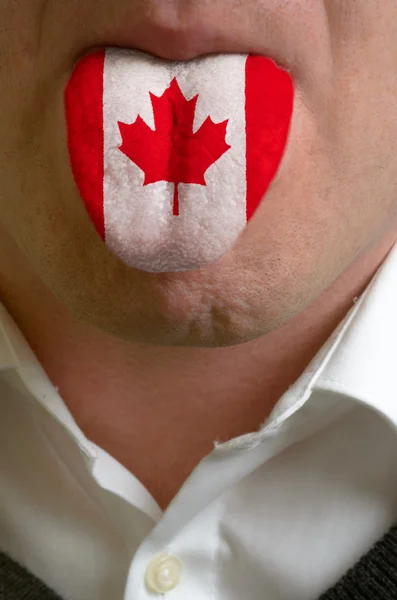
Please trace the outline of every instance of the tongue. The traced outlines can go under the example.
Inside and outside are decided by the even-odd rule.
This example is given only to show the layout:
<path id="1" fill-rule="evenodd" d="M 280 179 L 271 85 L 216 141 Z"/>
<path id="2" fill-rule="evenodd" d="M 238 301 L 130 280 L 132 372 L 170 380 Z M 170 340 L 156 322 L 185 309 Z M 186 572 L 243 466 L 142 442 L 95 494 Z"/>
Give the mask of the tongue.
<path id="1" fill-rule="evenodd" d="M 169 62 L 138 51 L 109 48 L 83 57 L 76 65 L 65 91 L 66 117 L 71 168 L 82 199 L 97 231 L 108 248 L 129 266 L 151 272 L 171 272 L 197 269 L 217 261 L 231 248 L 257 209 L 278 169 L 285 150 L 293 109 L 294 88 L 290 75 L 268 58 L 256 55 L 222 54 L 201 57 L 188 62 Z"/>

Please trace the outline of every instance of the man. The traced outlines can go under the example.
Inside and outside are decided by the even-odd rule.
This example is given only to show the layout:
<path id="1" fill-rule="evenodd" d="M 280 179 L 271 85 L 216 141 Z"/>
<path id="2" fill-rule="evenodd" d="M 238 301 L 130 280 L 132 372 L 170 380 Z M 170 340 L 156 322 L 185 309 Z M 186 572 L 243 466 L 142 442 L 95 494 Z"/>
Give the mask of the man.
<path id="1" fill-rule="evenodd" d="M 326 598 L 395 598 L 397 555 L 392 553 L 397 512 L 395 481 L 397 466 L 395 353 L 397 276 L 397 68 L 397 7 L 394 0 L 309 0 L 305 2 L 213 0 L 111 0 L 0 0 L 0 127 L 2 146 L 0 161 L 0 292 L 1 296 L 0 389 L 0 599 L 141 600 L 162 596 L 174 600 L 314 600 L 331 589 Z M 288 145 L 279 172 L 260 207 L 231 250 L 213 264 L 191 271 L 151 273 L 126 266 L 98 242 L 72 177 L 67 150 L 62 92 L 77 60 L 91 49 L 114 46 L 137 49 L 165 60 L 187 61 L 211 53 L 251 53 L 271 57 L 290 72 L 295 88 L 295 104 Z"/>

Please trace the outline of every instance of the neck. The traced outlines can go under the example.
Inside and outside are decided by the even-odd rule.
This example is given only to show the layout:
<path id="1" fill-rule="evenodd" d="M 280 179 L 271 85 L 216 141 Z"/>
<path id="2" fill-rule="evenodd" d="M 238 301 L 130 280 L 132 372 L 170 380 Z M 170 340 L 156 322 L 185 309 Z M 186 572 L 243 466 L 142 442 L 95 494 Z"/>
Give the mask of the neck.
<path id="1" fill-rule="evenodd" d="M 212 449 L 214 440 L 222 441 L 257 430 L 270 413 L 281 396 L 299 376 L 352 306 L 355 298 L 361 295 L 396 240 L 396 232 L 360 257 L 328 289 L 300 314 L 281 328 L 263 337 L 238 346 L 217 348 L 188 348 L 156 347 L 131 343 L 112 337 L 77 320 L 35 275 L 22 255 L 10 239 L 2 235 L 0 246 L 0 298 L 18 325 L 78 424 L 87 436 L 114 456 L 144 481 L 148 466 L 142 456 L 150 458 L 148 449 L 156 448 L 159 453 L 175 463 L 177 453 L 184 456 L 182 481 L 201 458 Z M 158 495 L 159 503 L 165 506 L 167 502 Z M 134 463 L 135 456 L 141 457 L 139 465 Z M 190 464 L 185 449 L 191 454 Z"/>

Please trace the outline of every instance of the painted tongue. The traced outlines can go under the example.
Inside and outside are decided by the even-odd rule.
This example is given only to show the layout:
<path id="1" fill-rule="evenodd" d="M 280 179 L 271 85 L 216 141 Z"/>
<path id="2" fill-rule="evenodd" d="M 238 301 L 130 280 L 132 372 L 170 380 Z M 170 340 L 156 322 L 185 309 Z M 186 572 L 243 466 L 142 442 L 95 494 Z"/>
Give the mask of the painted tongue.
<path id="1" fill-rule="evenodd" d="M 171 272 L 197 269 L 218 260 L 231 248 L 255 212 L 278 169 L 286 146 L 293 108 L 294 87 L 290 75 L 268 58 L 256 55 L 224 54 L 205 56 L 186 62 L 171 62 L 134 50 L 107 48 L 84 57 L 78 62 L 66 87 L 65 100 L 69 150 L 72 172 L 88 213 L 106 246 L 129 266 L 151 272 Z"/>

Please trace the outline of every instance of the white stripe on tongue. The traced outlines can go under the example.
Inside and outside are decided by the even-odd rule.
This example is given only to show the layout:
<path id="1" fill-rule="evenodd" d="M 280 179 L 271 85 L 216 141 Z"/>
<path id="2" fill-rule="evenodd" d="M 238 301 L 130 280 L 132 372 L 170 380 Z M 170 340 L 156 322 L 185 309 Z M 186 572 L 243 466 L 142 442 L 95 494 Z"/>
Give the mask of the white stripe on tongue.
<path id="1" fill-rule="evenodd" d="M 246 55 L 229 54 L 203 57 L 187 62 L 168 62 L 139 52 L 108 49 L 105 56 L 104 75 L 104 213 L 106 245 L 128 265 L 147 271 L 168 272 L 195 269 L 216 261 L 230 249 L 246 224 L 246 170 L 245 73 Z M 209 117 L 217 124 L 227 121 L 225 137 L 225 126 L 211 124 L 196 143 L 181 140 L 194 108 L 187 102 L 198 95 L 191 132 L 193 136 Z M 183 161 L 183 176 L 186 181 L 197 180 L 197 170 L 206 184 L 164 181 L 164 166 L 170 161 Z M 156 131 L 154 110 L 149 92 L 161 98 L 175 77 L 184 98 L 176 107 L 166 96 L 155 104 L 158 138 L 146 128 Z M 124 140 L 124 146 L 131 145 L 136 163 L 120 149 Z M 117 123 L 133 124 L 139 116 L 146 125 L 127 127 Z M 217 151 L 223 130 L 224 149 L 219 159 Z M 179 210 L 174 207 L 177 186 Z M 169 136 L 162 135 L 161 120 Z M 172 180 L 174 168 L 170 167 L 167 172 Z M 144 185 L 148 178 L 161 180 Z M 174 116 L 174 128 L 166 121 Z M 173 146 L 169 134 L 171 129 L 175 137 Z M 185 123 L 179 123 L 182 115 L 186 115 Z"/>

